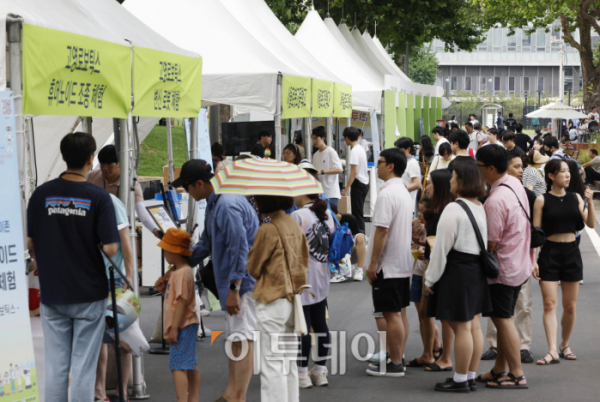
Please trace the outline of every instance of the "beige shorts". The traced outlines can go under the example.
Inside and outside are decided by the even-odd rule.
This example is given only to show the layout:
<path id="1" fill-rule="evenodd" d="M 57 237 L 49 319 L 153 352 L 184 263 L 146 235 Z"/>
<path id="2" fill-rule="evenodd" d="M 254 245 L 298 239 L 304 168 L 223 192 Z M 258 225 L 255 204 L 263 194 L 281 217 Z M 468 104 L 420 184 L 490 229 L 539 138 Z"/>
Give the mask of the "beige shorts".
<path id="1" fill-rule="evenodd" d="M 257 321 L 255 307 L 255 302 L 252 298 L 252 291 L 247 291 L 241 298 L 241 305 L 240 312 L 235 315 L 231 315 L 225 312 L 226 328 L 225 332 L 228 342 L 237 342 L 245 340 L 254 341 L 254 332 L 257 328 Z M 230 339 L 230 335 L 236 335 Z"/>

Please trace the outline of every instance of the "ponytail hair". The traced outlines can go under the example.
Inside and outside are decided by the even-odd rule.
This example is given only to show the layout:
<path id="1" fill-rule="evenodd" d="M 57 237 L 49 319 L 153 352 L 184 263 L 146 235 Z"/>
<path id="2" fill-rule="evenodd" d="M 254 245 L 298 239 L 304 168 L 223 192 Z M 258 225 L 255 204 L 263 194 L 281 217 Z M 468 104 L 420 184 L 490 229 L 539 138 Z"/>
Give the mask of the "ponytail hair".
<path id="1" fill-rule="evenodd" d="M 310 199 L 314 200 L 312 204 L 309 209 L 314 212 L 318 219 L 323 223 L 328 220 L 327 211 L 328 207 L 327 206 L 327 202 L 321 199 L 319 194 L 311 194 L 306 196 Z"/>

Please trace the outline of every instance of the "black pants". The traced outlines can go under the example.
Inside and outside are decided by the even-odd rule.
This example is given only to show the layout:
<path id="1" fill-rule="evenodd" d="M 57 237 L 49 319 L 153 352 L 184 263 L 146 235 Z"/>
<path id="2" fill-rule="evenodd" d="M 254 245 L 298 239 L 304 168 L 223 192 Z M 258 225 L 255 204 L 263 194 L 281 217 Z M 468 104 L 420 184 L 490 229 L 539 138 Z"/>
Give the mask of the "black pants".
<path id="1" fill-rule="evenodd" d="M 600 172 L 595 171 L 591 166 L 589 166 L 584 169 L 585 170 L 586 178 L 586 183 L 590 184 L 594 182 L 595 181 L 600 181 Z"/>
<path id="2" fill-rule="evenodd" d="M 323 360 L 315 361 L 315 364 L 320 365 L 325 365 L 327 356 L 329 355 L 329 346 L 324 346 L 330 344 L 330 335 L 326 320 L 327 299 L 325 299 L 318 303 L 306 306 L 303 306 L 303 309 L 309 333 L 301 338 L 301 358 L 297 364 L 301 367 L 308 367 L 309 359 L 311 348 L 311 339 L 310 328 L 313 328 L 314 333 L 318 335 L 316 342 L 317 344 L 318 358 Z"/>
<path id="3" fill-rule="evenodd" d="M 352 214 L 356 219 L 362 234 L 365 234 L 364 206 L 366 196 L 369 190 L 369 185 L 361 183 L 359 180 L 355 179 L 351 186 L 350 201 L 351 199 L 351 210 Z"/>

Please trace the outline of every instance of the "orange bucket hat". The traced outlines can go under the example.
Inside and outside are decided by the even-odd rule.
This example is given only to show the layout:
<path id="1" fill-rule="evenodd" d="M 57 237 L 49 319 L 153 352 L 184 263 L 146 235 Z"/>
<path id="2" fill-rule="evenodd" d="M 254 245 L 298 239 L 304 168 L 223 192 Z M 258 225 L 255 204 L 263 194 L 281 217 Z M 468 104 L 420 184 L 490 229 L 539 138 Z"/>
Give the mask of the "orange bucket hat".
<path id="1" fill-rule="evenodd" d="M 159 247 L 167 251 L 168 251 L 185 256 L 191 256 L 192 254 L 189 248 L 191 239 L 189 234 L 183 230 L 174 228 L 170 228 L 164 235 L 162 239 L 158 244 Z"/>

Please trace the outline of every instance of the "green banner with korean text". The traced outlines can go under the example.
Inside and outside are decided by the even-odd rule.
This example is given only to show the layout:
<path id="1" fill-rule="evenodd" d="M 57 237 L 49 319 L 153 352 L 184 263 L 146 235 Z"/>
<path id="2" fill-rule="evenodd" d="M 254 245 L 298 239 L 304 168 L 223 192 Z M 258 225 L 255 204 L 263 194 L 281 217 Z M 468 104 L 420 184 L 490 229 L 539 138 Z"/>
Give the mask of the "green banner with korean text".
<path id="1" fill-rule="evenodd" d="M 59 115 L 126 118 L 131 108 L 131 47 L 84 36 L 23 23 L 23 110 L 25 114 L 44 115 Z"/>
<path id="2" fill-rule="evenodd" d="M 302 118 L 310 116 L 311 90 L 311 77 L 306 77 L 286 76 L 284 75 L 282 79 L 282 119 L 295 118 Z"/>
<path id="3" fill-rule="evenodd" d="M 414 94 L 407 94 L 406 115 L 406 132 L 400 134 L 410 138 L 414 138 L 414 115 L 415 111 L 414 102 Z"/>
<path id="4" fill-rule="evenodd" d="M 351 86 L 335 83 L 334 86 L 334 117 L 343 118 L 349 118 L 352 114 L 353 105 L 352 90 Z"/>
<path id="5" fill-rule="evenodd" d="M 321 117 L 325 118 L 333 116 L 334 104 L 334 84 L 333 82 L 312 78 L 312 111 L 311 113 L 312 117 Z"/>
<path id="6" fill-rule="evenodd" d="M 193 117 L 197 116 L 201 107 L 202 59 L 147 48 L 135 47 L 133 62 L 133 82 L 134 108 L 132 114 L 136 116 L 155 117 Z"/>
<path id="7" fill-rule="evenodd" d="M 396 140 L 396 113 L 397 91 L 387 90 L 384 93 L 384 117 L 383 115 L 384 123 L 384 149 L 391 148 Z"/>

